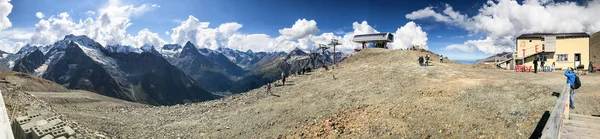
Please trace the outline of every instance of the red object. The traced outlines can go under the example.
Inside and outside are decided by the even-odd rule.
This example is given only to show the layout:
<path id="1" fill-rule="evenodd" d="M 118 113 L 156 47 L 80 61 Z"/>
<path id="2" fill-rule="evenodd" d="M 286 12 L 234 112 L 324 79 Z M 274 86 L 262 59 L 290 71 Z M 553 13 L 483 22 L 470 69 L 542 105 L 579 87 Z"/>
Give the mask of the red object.
<path id="1" fill-rule="evenodd" d="M 529 66 L 527 69 L 528 72 L 531 72 L 532 66 Z"/>
<path id="2" fill-rule="evenodd" d="M 525 50 L 527 49 L 522 49 L 523 53 L 523 58 L 525 55 Z"/>
<path id="3" fill-rule="evenodd" d="M 535 45 L 535 51 L 537 54 L 538 50 L 538 45 Z"/>

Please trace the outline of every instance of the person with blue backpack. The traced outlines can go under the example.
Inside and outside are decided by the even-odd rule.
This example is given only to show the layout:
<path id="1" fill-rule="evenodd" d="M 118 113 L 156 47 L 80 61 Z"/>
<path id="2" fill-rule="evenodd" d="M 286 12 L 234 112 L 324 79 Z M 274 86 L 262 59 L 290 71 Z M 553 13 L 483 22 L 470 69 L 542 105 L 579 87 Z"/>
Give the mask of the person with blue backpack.
<path id="1" fill-rule="evenodd" d="M 573 68 L 569 67 L 565 72 L 564 74 L 567 78 L 567 83 L 569 84 L 570 88 L 570 98 L 569 105 L 571 109 L 573 109 L 575 108 L 574 103 L 574 90 L 579 88 L 581 85 L 581 83 L 578 76 L 576 74 Z"/>

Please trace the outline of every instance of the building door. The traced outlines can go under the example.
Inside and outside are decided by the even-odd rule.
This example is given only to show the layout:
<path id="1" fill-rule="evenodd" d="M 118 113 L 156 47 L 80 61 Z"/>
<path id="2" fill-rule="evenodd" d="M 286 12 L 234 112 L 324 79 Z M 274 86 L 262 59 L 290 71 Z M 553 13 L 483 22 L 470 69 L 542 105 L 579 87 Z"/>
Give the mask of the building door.
<path id="1" fill-rule="evenodd" d="M 577 69 L 581 64 L 581 54 L 579 53 L 575 53 L 574 62 L 574 69 Z"/>

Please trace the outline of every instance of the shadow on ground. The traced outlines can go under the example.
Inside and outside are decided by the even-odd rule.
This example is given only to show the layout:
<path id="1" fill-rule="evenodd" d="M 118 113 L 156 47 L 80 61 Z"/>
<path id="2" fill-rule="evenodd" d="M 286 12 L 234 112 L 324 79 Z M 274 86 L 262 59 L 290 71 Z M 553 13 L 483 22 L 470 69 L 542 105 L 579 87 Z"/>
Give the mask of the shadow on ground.
<path id="1" fill-rule="evenodd" d="M 542 134 L 542 132 L 549 118 L 551 112 L 547 111 L 546 110 L 540 119 L 533 132 L 529 138 L 532 139 L 537 139 L 541 138 Z M 556 93 L 555 91 L 553 94 Z"/>

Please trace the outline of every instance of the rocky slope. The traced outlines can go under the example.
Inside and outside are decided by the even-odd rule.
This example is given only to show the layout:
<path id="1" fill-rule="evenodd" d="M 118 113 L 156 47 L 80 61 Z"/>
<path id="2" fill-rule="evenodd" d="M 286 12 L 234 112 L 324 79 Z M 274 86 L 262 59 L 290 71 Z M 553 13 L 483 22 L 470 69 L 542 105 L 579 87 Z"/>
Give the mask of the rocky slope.
<path id="1" fill-rule="evenodd" d="M 596 65 L 600 65 L 600 32 L 596 32 L 590 36 L 590 55 L 593 55 L 590 58 L 590 62 L 593 62 L 595 66 Z"/>
<path id="2" fill-rule="evenodd" d="M 543 113 L 553 108 L 556 98 L 551 93 L 560 90 L 564 82 L 564 75 L 560 72 L 538 74 L 524 73 L 495 69 L 484 69 L 474 65 L 462 65 L 451 62 L 443 63 L 433 62 L 433 66 L 421 67 L 414 61 L 415 57 L 429 53 L 414 51 L 394 51 L 378 49 L 366 49 L 342 62 L 335 70 L 318 70 L 307 75 L 294 76 L 290 77 L 286 86 L 276 85 L 272 90 L 274 95 L 265 94 L 265 88 L 253 89 L 248 92 L 221 99 L 180 105 L 156 107 L 132 104 L 105 97 L 96 97 L 84 92 L 31 92 L 36 98 L 48 103 L 57 113 L 61 113 L 82 127 L 116 138 L 528 138 L 532 136 Z M 580 77 L 585 84 L 577 92 L 576 98 L 578 106 L 570 113 L 587 114 L 597 114 L 600 109 L 600 96 L 596 90 L 600 89 L 596 84 L 600 83 L 600 75 L 590 74 Z"/>

